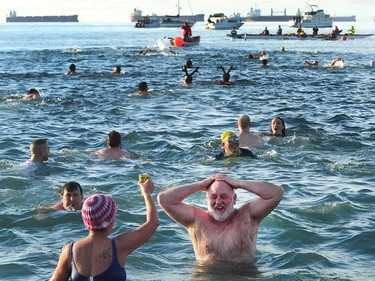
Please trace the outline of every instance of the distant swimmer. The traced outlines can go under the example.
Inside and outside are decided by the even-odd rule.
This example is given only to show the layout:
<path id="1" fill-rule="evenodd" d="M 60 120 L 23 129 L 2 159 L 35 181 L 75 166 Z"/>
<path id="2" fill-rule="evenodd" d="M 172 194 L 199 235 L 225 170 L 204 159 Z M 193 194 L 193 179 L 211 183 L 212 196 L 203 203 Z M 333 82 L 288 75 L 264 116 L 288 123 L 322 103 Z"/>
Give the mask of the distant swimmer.
<path id="1" fill-rule="evenodd" d="M 40 99 L 40 96 L 39 91 L 34 88 L 31 88 L 27 93 L 24 97 L 23 95 L 23 100 L 36 100 Z"/>
<path id="2" fill-rule="evenodd" d="M 250 129 L 252 124 L 249 116 L 247 115 L 240 115 L 236 123 L 237 126 L 239 130 L 239 135 L 238 133 L 239 141 L 239 146 L 242 147 L 258 147 L 263 145 L 264 143 L 263 139 L 261 137 L 254 134 L 250 132 Z"/>
<path id="3" fill-rule="evenodd" d="M 195 73 L 198 72 L 199 67 L 195 67 L 195 70 L 189 74 L 187 68 L 187 67 L 185 64 L 183 68 L 182 67 L 182 72 L 183 70 L 185 74 L 184 79 L 184 83 L 185 85 L 189 85 L 193 82 L 193 78 L 192 78 Z"/>
<path id="4" fill-rule="evenodd" d="M 345 66 L 345 63 L 343 59 L 341 58 L 335 58 L 330 62 L 329 66 L 332 67 L 339 67 L 341 68 Z"/>
<path id="5" fill-rule="evenodd" d="M 77 74 L 76 70 L 76 66 L 73 62 L 71 65 L 70 63 L 69 70 L 70 71 L 65 72 L 65 75 L 72 75 Z"/>
<path id="6" fill-rule="evenodd" d="M 305 65 L 312 66 L 316 66 L 320 63 L 316 60 L 315 60 L 311 62 L 307 61 L 304 61 L 303 64 Z"/>
<path id="7" fill-rule="evenodd" d="M 134 94 L 141 95 L 147 95 L 152 92 L 153 92 L 153 89 L 149 89 L 148 86 L 147 82 L 143 81 L 138 84 L 138 92 L 137 92 Z"/>
<path id="8" fill-rule="evenodd" d="M 193 63 L 191 59 L 188 59 L 185 64 L 186 68 L 192 68 L 193 67 Z"/>
<path id="9" fill-rule="evenodd" d="M 122 66 L 118 65 L 114 67 L 112 73 L 113 74 L 121 74 L 121 67 Z"/>
<path id="10" fill-rule="evenodd" d="M 102 157 L 111 159 L 130 158 L 131 160 L 132 156 L 128 151 L 122 150 L 122 142 L 120 134 L 116 131 L 111 131 L 107 136 L 106 141 L 108 148 L 103 149 L 96 151 L 96 154 Z"/>
<path id="11" fill-rule="evenodd" d="M 230 67 L 228 70 L 229 71 L 225 71 L 224 67 L 220 65 L 217 68 L 222 70 L 223 73 L 222 78 L 223 80 L 217 82 L 218 85 L 233 85 L 234 83 L 230 81 L 230 71 L 235 69 L 235 68 L 232 64 Z"/>

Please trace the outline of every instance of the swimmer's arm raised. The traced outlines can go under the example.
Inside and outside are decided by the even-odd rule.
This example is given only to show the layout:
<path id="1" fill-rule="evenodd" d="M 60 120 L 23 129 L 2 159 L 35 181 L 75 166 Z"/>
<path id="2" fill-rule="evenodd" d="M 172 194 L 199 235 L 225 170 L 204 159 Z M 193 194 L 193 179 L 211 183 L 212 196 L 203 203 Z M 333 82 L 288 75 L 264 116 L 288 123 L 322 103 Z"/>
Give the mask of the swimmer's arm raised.
<path id="1" fill-rule="evenodd" d="M 284 193 L 284 189 L 280 186 L 268 182 L 262 181 L 257 181 L 237 180 L 224 175 L 222 175 L 220 179 L 225 181 L 235 189 L 243 189 L 255 194 L 260 197 L 245 204 L 240 208 L 248 208 L 249 213 L 252 218 L 260 221 L 270 213 L 278 204 L 281 200 Z"/>
<path id="2" fill-rule="evenodd" d="M 195 222 L 196 214 L 201 212 L 201 209 L 181 202 L 187 197 L 199 191 L 207 191 L 208 187 L 211 185 L 214 180 L 213 176 L 209 177 L 209 178 L 189 184 L 177 186 L 163 192 L 158 195 L 158 200 L 159 204 L 166 213 L 173 219 L 181 224 L 186 227 Z"/>
<path id="3" fill-rule="evenodd" d="M 54 281 L 69 280 L 70 274 L 71 268 L 70 270 L 69 257 L 69 244 L 66 244 L 63 248 L 61 252 L 59 260 L 55 270 L 52 277 L 48 280 L 50 281 Z"/>

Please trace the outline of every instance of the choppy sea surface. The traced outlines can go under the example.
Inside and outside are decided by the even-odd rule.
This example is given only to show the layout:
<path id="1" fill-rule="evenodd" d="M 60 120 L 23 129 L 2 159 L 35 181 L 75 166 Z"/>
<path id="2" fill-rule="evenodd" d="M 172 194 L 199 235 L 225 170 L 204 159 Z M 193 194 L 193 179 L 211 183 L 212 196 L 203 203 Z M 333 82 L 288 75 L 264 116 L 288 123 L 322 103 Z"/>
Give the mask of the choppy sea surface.
<path id="1" fill-rule="evenodd" d="M 261 224 L 257 244 L 257 260 L 255 266 L 228 263 L 210 267 L 197 264 L 187 231 L 169 218 L 158 206 L 161 224 L 150 241 L 129 256 L 126 266 L 129 280 L 375 280 L 375 254 L 375 161 L 375 67 L 370 67 L 370 61 L 375 59 L 375 36 L 360 40 L 333 41 L 257 40 L 229 40 L 225 31 L 207 31 L 202 23 L 193 26 L 193 35 L 201 35 L 200 45 L 189 48 L 178 48 L 176 57 L 159 51 L 141 57 L 137 52 L 148 47 L 158 47 L 159 38 L 181 36 L 179 29 L 135 29 L 132 24 L 0 24 L 0 132 L 0 280 L 47 280 L 55 269 L 62 246 L 69 241 L 81 239 L 87 235 L 79 212 L 54 211 L 47 208 L 59 200 L 59 188 L 68 181 L 76 180 L 83 186 L 85 197 L 101 191 L 113 196 L 118 205 L 118 219 L 112 235 L 133 229 L 145 220 L 145 207 L 136 182 L 139 173 L 146 172 L 152 177 L 157 187 L 154 195 L 175 185 L 203 179 L 214 173 L 224 173 L 240 179 L 271 181 L 284 187 L 286 193 L 280 204 Z M 236 121 L 240 114 L 248 114 L 253 122 L 252 132 L 263 135 L 265 146 L 252 150 L 259 156 L 258 160 L 238 159 L 213 161 L 212 157 L 220 151 L 220 134 L 227 129 L 237 132 Z M 23 169 L 22 164 L 29 159 L 29 143 L 36 138 L 47 138 L 52 152 L 43 173 L 34 173 Z M 134 159 L 106 160 L 97 158 L 94 152 L 105 147 L 106 134 L 114 129 L 123 136 L 123 147 L 134 155 Z M 273 116 L 280 116 L 285 120 L 288 136 L 282 139 L 266 137 Z M 180 70 L 188 58 L 200 69 L 193 77 L 193 84 L 188 88 L 181 83 L 184 73 Z M 232 86 L 216 85 L 223 75 L 217 65 L 236 67 L 231 73 Z M 261 67 L 259 62 L 247 59 L 249 54 L 257 55 L 262 49 L 269 52 L 268 68 Z M 140 81 L 147 81 L 154 92 L 146 97 L 133 95 Z M 41 100 L 25 102 L 21 98 L 29 88 L 37 88 L 41 94 Z M 238 32 L 258 33 L 263 30 L 265 23 L 246 23 Z M 355 23 L 357 33 L 374 33 L 374 22 Z M 205 194 L 196 194 L 187 200 L 192 204 L 206 208 Z M 326 65 L 336 56 L 345 59 L 344 68 L 331 68 Z M 251 194 L 238 190 L 238 206 L 255 197 Z M 78 75 L 63 75 L 71 63 L 76 63 Z M 307 67 L 301 63 L 305 60 L 319 60 L 319 67 Z M 114 65 L 121 65 L 123 73 L 119 75 L 110 74 Z M 276 33 L 277 23 L 268 23 L 268 28 Z M 340 28 L 347 30 L 350 23 L 341 23 Z"/>

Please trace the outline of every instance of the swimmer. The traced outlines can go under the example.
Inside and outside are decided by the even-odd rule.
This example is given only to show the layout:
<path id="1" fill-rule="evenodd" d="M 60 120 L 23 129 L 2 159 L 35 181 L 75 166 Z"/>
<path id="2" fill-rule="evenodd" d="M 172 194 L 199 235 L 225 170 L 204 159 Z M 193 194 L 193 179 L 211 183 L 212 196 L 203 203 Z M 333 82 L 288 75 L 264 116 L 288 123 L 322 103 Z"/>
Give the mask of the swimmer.
<path id="1" fill-rule="evenodd" d="M 304 61 L 303 64 L 305 65 L 312 66 L 316 66 L 320 63 L 316 60 L 312 61 L 314 62 Z"/>
<path id="2" fill-rule="evenodd" d="M 114 67 L 112 73 L 113 74 L 120 74 L 121 72 L 121 67 L 122 66 L 118 65 Z"/>
<path id="3" fill-rule="evenodd" d="M 130 153 L 128 151 L 122 150 L 122 142 L 120 134 L 116 131 L 111 131 L 113 132 L 108 133 L 106 140 L 108 148 L 103 149 L 96 151 L 96 154 L 104 158 L 114 159 L 127 158 L 131 159 L 132 157 Z"/>
<path id="4" fill-rule="evenodd" d="M 217 84 L 220 85 L 233 85 L 234 83 L 230 81 L 229 82 L 230 78 L 230 71 L 236 68 L 232 65 L 230 67 L 228 70 L 229 71 L 225 71 L 224 67 L 220 65 L 217 68 L 222 70 L 223 71 L 223 75 L 222 76 L 223 80 L 222 81 L 218 81 Z"/>
<path id="5" fill-rule="evenodd" d="M 186 85 L 190 85 L 192 83 L 193 79 L 194 78 L 192 78 L 195 73 L 198 72 L 199 67 L 195 67 L 195 70 L 191 73 L 190 74 L 188 73 L 186 65 L 183 66 L 185 67 L 181 68 L 183 69 L 181 70 L 185 72 L 184 80 L 184 84 Z"/>
<path id="6" fill-rule="evenodd" d="M 267 67 L 268 60 L 267 59 L 263 59 L 262 61 L 261 59 L 261 66 L 266 67 Z"/>
<path id="7" fill-rule="evenodd" d="M 240 148 L 239 145 L 239 138 L 234 132 L 228 131 L 226 131 L 221 134 L 220 140 L 221 139 L 222 152 L 221 152 L 215 156 L 215 160 L 221 160 L 228 157 L 244 157 L 248 156 L 254 159 L 258 158 L 257 157 L 251 150 L 244 148 Z"/>
<path id="8" fill-rule="evenodd" d="M 145 81 L 141 82 L 140 82 L 138 86 L 138 92 L 137 92 L 134 94 L 141 95 L 147 95 L 152 92 L 153 92 L 153 89 L 149 89 L 148 86 L 147 82 L 143 82 Z"/>
<path id="9" fill-rule="evenodd" d="M 76 69 L 76 65 L 74 64 L 70 64 L 69 69 L 69 71 L 65 72 L 65 75 L 70 75 L 77 74 Z"/>
<path id="10" fill-rule="evenodd" d="M 284 137 L 286 136 L 286 131 L 285 124 L 284 120 L 280 117 L 274 117 L 271 121 L 271 131 L 269 135 L 271 136 Z"/>
<path id="11" fill-rule="evenodd" d="M 192 68 L 193 66 L 192 60 L 190 59 L 189 58 L 186 62 L 185 66 L 187 67 L 185 68 Z"/>
<path id="12" fill-rule="evenodd" d="M 83 202 L 83 193 L 81 185 L 77 182 L 73 181 L 71 181 L 67 183 L 61 188 L 60 200 L 62 200 L 49 208 L 51 208 L 57 210 L 65 210 L 70 211 L 81 210 Z"/>
<path id="13" fill-rule="evenodd" d="M 344 67 L 344 60 L 341 58 L 335 58 L 330 62 L 329 66 L 332 67 L 342 67 L 340 68 Z"/>
<path id="14" fill-rule="evenodd" d="M 239 146 L 242 147 L 258 147 L 263 145 L 264 143 L 263 139 L 261 137 L 254 134 L 250 132 L 250 129 L 252 124 L 249 116 L 247 115 L 240 115 L 236 123 L 237 126 L 239 130 L 239 135 L 238 133 L 239 141 Z"/>
<path id="15" fill-rule="evenodd" d="M 40 99 L 40 96 L 39 91 L 35 90 L 37 89 L 31 88 L 27 93 L 24 97 L 23 95 L 23 100 L 36 100 Z"/>

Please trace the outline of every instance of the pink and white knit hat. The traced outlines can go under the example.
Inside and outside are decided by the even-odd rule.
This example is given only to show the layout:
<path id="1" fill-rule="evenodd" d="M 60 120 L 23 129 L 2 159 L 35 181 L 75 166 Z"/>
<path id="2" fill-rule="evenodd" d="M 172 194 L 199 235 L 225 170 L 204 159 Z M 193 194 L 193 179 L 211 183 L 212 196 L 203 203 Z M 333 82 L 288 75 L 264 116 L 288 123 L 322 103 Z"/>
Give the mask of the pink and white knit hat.
<path id="1" fill-rule="evenodd" d="M 86 199 L 82 207 L 82 218 L 86 228 L 91 231 L 96 230 L 104 229 L 111 225 L 115 220 L 116 209 L 116 204 L 112 198 L 106 195 L 102 194 L 94 194 Z"/>

